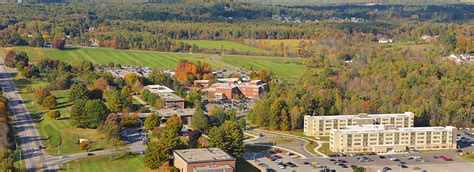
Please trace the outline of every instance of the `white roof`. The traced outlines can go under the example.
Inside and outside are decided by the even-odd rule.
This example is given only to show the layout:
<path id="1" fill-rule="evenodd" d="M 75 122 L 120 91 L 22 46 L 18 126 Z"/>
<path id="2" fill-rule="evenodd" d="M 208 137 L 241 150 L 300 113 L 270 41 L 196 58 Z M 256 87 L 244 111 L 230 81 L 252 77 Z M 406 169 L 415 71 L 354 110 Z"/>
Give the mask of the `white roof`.
<path id="1" fill-rule="evenodd" d="M 148 88 L 147 89 L 151 91 L 149 92 L 156 93 L 171 93 L 175 92 L 171 89 L 165 86 L 159 85 L 148 85 L 144 88 Z"/>
<path id="2" fill-rule="evenodd" d="M 428 131 L 432 132 L 437 131 L 451 131 L 456 128 L 451 126 L 443 127 L 438 126 L 434 127 L 418 127 L 398 128 L 394 128 L 393 126 L 389 125 L 361 125 L 357 126 L 349 126 L 339 129 L 333 129 L 330 131 L 335 132 L 339 132 L 347 134 L 358 133 L 377 133 L 404 132 L 424 132 Z"/>
<path id="3" fill-rule="evenodd" d="M 363 114 L 360 114 L 356 115 L 342 115 L 324 116 L 313 116 L 305 115 L 305 118 L 313 118 L 317 120 L 334 120 L 339 119 L 337 120 L 346 119 L 361 119 L 361 115 L 365 115 Z M 414 113 L 410 112 L 404 112 L 406 113 L 388 114 L 367 114 L 367 117 L 370 118 L 384 118 L 403 117 L 414 117 Z"/>

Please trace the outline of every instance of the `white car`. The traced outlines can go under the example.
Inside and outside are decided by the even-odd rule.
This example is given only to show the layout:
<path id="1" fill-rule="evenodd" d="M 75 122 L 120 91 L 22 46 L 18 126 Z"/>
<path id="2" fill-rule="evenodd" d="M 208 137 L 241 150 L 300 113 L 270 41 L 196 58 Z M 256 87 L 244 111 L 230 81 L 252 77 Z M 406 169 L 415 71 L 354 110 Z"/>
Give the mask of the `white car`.
<path id="1" fill-rule="evenodd" d="M 390 160 L 393 161 L 397 161 L 398 159 L 394 157 L 391 157 Z"/>
<path id="2" fill-rule="evenodd" d="M 286 169 L 286 167 L 282 165 L 279 165 L 279 168 L 284 169 Z"/>

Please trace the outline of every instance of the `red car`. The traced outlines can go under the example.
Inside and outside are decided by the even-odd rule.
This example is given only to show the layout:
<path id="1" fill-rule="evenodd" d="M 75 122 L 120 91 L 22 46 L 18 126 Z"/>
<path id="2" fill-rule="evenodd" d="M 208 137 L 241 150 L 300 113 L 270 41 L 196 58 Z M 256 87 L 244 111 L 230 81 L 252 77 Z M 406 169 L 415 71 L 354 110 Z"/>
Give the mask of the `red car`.
<path id="1" fill-rule="evenodd" d="M 275 161 L 277 159 L 272 156 L 268 155 L 267 157 L 266 155 L 266 158 L 272 161 Z"/>
<path id="2" fill-rule="evenodd" d="M 443 160 L 448 161 L 453 161 L 453 159 L 452 158 L 444 157 Z"/>

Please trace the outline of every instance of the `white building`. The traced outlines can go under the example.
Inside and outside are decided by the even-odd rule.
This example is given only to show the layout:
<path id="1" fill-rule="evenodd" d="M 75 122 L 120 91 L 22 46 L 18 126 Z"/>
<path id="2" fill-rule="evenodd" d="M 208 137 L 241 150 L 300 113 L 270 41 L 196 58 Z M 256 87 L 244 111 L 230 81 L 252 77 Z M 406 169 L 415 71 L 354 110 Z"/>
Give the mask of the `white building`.
<path id="1" fill-rule="evenodd" d="M 358 126 L 349 126 L 338 129 L 332 129 L 330 135 L 330 150 L 336 152 L 341 152 L 345 153 L 354 152 L 362 152 L 391 153 L 404 152 L 410 149 L 425 150 L 456 149 L 457 142 L 456 141 L 456 128 L 451 126 L 443 127 L 416 127 L 398 128 L 388 125 L 362 125 Z"/>

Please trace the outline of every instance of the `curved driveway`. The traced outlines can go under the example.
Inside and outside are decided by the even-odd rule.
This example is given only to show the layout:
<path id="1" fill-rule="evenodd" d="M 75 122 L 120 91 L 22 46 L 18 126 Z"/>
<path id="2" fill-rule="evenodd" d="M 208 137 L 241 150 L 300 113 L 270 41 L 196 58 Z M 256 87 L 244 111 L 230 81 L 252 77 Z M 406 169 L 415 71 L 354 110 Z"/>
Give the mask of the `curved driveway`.
<path id="1" fill-rule="evenodd" d="M 252 145 L 262 145 L 278 147 L 288 150 L 291 152 L 298 154 L 304 158 L 311 158 L 316 157 L 311 153 L 309 152 L 305 149 L 305 145 L 309 143 L 307 140 L 295 137 L 285 136 L 263 132 L 252 130 L 248 130 L 250 131 L 246 131 L 246 133 L 252 135 L 257 136 L 257 137 L 253 139 L 245 140 L 245 144 Z M 295 142 L 287 144 L 277 144 L 270 142 L 272 141 L 269 140 L 273 138 L 280 138 L 294 140 Z M 263 137 L 258 137 L 261 133 Z"/>

